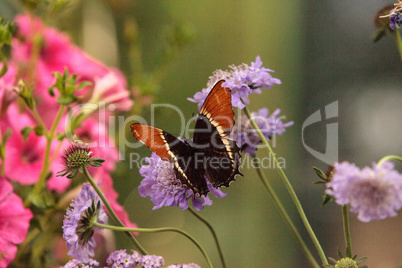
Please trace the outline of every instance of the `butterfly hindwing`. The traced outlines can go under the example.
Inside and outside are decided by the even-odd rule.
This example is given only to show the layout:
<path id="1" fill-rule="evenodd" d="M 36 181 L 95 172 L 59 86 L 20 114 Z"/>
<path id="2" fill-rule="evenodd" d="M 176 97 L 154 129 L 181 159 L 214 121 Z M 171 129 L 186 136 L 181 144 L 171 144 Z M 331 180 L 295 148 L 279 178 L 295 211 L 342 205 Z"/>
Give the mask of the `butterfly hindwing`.
<path id="1" fill-rule="evenodd" d="M 174 136 L 160 129 L 147 125 L 145 125 L 136 123 L 131 125 L 131 129 L 133 134 L 136 139 L 142 142 L 162 159 L 162 160 L 171 162 L 175 171 L 176 177 L 184 185 L 185 185 L 195 193 L 199 193 L 200 195 L 204 195 L 209 191 L 204 177 L 205 173 L 204 168 L 196 166 L 193 147 L 183 142 Z"/>

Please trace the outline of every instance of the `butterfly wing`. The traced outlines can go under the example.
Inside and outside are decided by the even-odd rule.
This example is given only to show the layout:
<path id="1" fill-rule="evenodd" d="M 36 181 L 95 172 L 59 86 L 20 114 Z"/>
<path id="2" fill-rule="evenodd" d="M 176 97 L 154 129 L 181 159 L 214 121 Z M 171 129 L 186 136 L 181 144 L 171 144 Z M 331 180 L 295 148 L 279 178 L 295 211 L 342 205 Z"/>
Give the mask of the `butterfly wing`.
<path id="1" fill-rule="evenodd" d="M 203 169 L 196 168 L 196 165 L 194 161 L 194 151 L 192 147 L 186 143 L 183 142 L 174 136 L 160 129 L 147 125 L 146 125 L 136 123 L 131 125 L 132 132 L 135 138 L 143 143 L 161 158 L 162 160 L 171 162 L 175 171 L 176 177 L 184 185 L 185 185 L 195 193 L 199 193 L 200 195 L 204 195 L 209 191 L 204 177 L 205 173 Z"/>
<path id="2" fill-rule="evenodd" d="M 225 80 L 220 80 L 213 88 L 207 97 L 202 106 L 195 125 L 195 130 L 193 140 L 195 148 L 204 153 L 205 171 L 206 176 L 215 188 L 222 186 L 229 186 L 229 183 L 235 179 L 235 175 L 239 174 L 242 175 L 239 171 L 240 161 L 240 150 L 236 142 L 228 138 L 235 123 L 234 118 L 234 114 L 231 103 L 231 90 L 222 86 Z"/>

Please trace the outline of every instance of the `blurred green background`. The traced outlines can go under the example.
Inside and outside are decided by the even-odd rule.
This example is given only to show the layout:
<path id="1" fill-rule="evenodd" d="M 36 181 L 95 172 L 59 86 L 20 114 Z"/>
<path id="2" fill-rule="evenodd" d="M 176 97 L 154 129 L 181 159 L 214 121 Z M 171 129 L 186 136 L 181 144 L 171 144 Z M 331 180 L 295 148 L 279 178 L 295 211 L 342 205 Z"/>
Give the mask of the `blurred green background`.
<path id="1" fill-rule="evenodd" d="M 286 171 L 301 201 L 315 231 L 327 255 L 336 258 L 338 247 L 344 253 L 344 245 L 340 207 L 333 204 L 321 207 L 323 187 L 311 184 L 317 179 L 311 166 L 326 168 L 326 164 L 309 154 L 302 143 L 302 123 L 313 113 L 329 104 L 338 100 L 339 110 L 338 117 L 309 126 L 305 131 L 305 144 L 318 151 L 325 152 L 327 123 L 339 123 L 339 161 L 348 160 L 360 166 L 368 165 L 388 154 L 401 154 L 402 145 L 401 126 L 402 105 L 401 84 L 401 62 L 393 37 L 389 35 L 378 43 L 372 43 L 371 36 L 375 31 L 374 20 L 377 10 L 393 1 L 328 1 L 266 1 L 262 0 L 234 1 L 149 0 L 145 1 L 118 0 L 114 1 L 87 0 L 79 1 L 74 0 L 62 14 L 50 19 L 49 23 L 71 34 L 73 40 L 89 54 L 108 64 L 121 69 L 132 86 L 138 86 L 141 94 L 155 94 L 153 103 L 168 103 L 181 108 L 188 120 L 197 110 L 196 105 L 186 100 L 203 88 L 215 69 L 227 69 L 229 65 L 250 64 L 258 54 L 266 67 L 275 70 L 273 76 L 281 79 L 282 83 L 258 95 L 251 96 L 250 109 L 254 111 L 267 106 L 271 112 L 280 107 L 287 120 L 296 122 L 276 141 L 275 152 L 286 161 Z M 211 222 L 217 232 L 229 267 L 310 267 L 270 198 L 252 169 L 243 169 L 244 176 L 224 189 L 229 195 L 222 199 L 214 199 L 214 204 L 199 213 Z M 139 227 L 175 226 L 181 228 L 194 236 L 207 250 L 214 263 L 219 264 L 218 254 L 209 231 L 188 212 L 175 208 L 152 209 L 153 205 L 149 199 L 140 197 L 137 188 L 141 179 L 137 168 L 130 169 L 127 150 L 126 159 L 119 164 L 114 176 L 114 182 L 121 201 Z M 371 267 L 395 267 L 401 263 L 402 216 L 371 223 L 358 222 L 355 215 L 351 215 L 353 251 L 360 257 L 368 256 L 366 263 Z M 164 257 L 167 264 L 193 262 L 206 266 L 202 256 L 188 240 L 176 234 L 142 234 L 138 239 L 148 251 Z M 275 170 L 271 168 L 265 171 L 287 206 L 302 234 L 313 252 L 313 247 Z M 160 109 L 155 120 L 155 125 L 174 134 L 179 134 L 180 120 L 173 111 Z M 183 47 L 170 45 L 166 38 L 175 29 L 183 30 L 190 39 Z M 10 19 L 21 9 L 16 2 L 1 0 L 0 15 Z M 117 235 L 117 248 L 127 248 L 131 246 L 125 236 Z M 130 142 L 134 142 L 128 125 L 121 128 Z M 149 106 L 144 105 L 140 115 L 150 119 Z M 138 152 L 145 157 L 150 155 L 149 149 L 141 148 Z M 262 150 L 257 154 L 264 155 Z"/>

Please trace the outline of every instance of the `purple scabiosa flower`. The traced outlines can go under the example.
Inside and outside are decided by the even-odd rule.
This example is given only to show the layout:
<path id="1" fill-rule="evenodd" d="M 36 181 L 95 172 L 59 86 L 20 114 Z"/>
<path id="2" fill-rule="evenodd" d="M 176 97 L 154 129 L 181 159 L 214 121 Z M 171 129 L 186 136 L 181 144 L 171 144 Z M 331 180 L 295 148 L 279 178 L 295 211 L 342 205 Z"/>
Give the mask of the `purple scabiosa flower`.
<path id="1" fill-rule="evenodd" d="M 95 191 L 92 190 L 90 184 L 83 184 L 82 189 L 78 196 L 71 204 L 63 221 L 63 237 L 66 241 L 67 248 L 69 249 L 68 255 L 72 256 L 78 260 L 86 263 L 90 260 L 89 256 L 94 257 L 94 250 L 96 243 L 92 236 L 95 231 L 102 231 L 102 229 L 93 226 L 93 222 L 96 222 L 104 224 L 107 222 L 107 215 L 103 208 L 100 200 Z"/>
<path id="2" fill-rule="evenodd" d="M 140 254 L 132 249 L 133 254 L 129 255 L 126 251 L 126 249 L 122 249 L 124 250 L 120 250 L 112 252 L 107 259 L 106 262 L 108 265 L 108 267 L 119 267 L 132 268 L 136 267 L 137 264 L 141 263 L 142 258 Z"/>
<path id="3" fill-rule="evenodd" d="M 334 197 L 337 204 L 342 205 L 350 205 L 350 211 L 358 214 L 359 221 L 367 222 L 396 216 L 398 211 L 402 206 L 402 175 L 393 169 L 393 164 L 389 162 L 385 162 L 379 167 L 374 163 L 372 168 L 366 167 L 361 170 L 353 164 L 346 162 L 334 163 L 335 171 L 331 182 L 327 183 L 327 188 L 326 193 Z"/>
<path id="4" fill-rule="evenodd" d="M 201 210 L 206 205 L 212 205 L 212 200 L 210 200 L 208 196 L 202 197 L 202 200 L 198 195 L 194 196 L 192 191 L 181 184 L 180 180 L 176 178 L 172 163 L 162 160 L 159 156 L 154 153 L 152 153 L 151 157 L 147 157 L 145 160 L 148 165 L 143 165 L 140 169 L 140 173 L 144 178 L 141 182 L 139 188 L 139 192 L 142 197 L 149 196 L 154 205 L 153 209 L 158 209 L 164 206 L 179 206 L 183 211 L 189 207 L 188 201 L 191 197 L 194 209 Z M 220 198 L 226 196 L 222 191 L 213 187 L 207 179 L 206 179 L 209 190 L 215 197 Z"/>
<path id="5" fill-rule="evenodd" d="M 402 22 L 402 14 L 401 12 L 391 11 L 390 16 L 389 14 L 390 24 L 390 28 L 395 31 L 396 27 L 396 25 L 400 26 Z"/>
<path id="6" fill-rule="evenodd" d="M 83 262 L 76 259 L 73 259 L 68 262 L 63 266 L 59 267 L 62 268 L 88 268 L 99 267 L 99 262 L 96 261 L 90 258 L 89 258 L 88 262 Z"/>
<path id="7" fill-rule="evenodd" d="M 213 75 L 208 79 L 207 88 L 202 89 L 202 91 L 195 94 L 193 98 L 189 98 L 187 99 L 198 104 L 198 109 L 201 109 L 203 103 L 213 86 L 220 80 L 225 80 L 224 86 L 231 89 L 232 99 L 232 106 L 242 109 L 249 103 L 248 94 L 255 93 L 261 94 L 261 88 L 270 89 L 275 84 L 281 84 L 280 80 L 272 77 L 269 73 L 274 71 L 262 66 L 262 62 L 259 56 L 257 56 L 255 62 L 252 62 L 250 66 L 245 64 L 237 66 L 233 65 L 229 66 L 231 70 L 224 71 L 220 70 L 215 71 Z"/>
<path id="8" fill-rule="evenodd" d="M 190 264 L 178 264 L 170 265 L 167 267 L 165 268 L 201 268 L 198 264 L 192 263 Z"/>
<path id="9" fill-rule="evenodd" d="M 261 140 L 256 131 L 251 124 L 247 116 L 243 115 L 238 119 L 237 123 L 234 127 L 231 134 L 231 138 L 236 141 L 241 148 L 245 154 L 250 154 L 248 155 L 254 156 L 259 144 Z M 253 119 L 264 135 L 267 139 L 271 139 L 273 136 L 282 134 L 286 131 L 286 127 L 293 125 L 293 121 L 285 123 L 282 122 L 281 117 L 277 116 L 280 114 L 280 109 L 275 110 L 270 116 L 267 108 L 263 108 L 256 112 L 252 112 L 251 115 Z"/>
<path id="10" fill-rule="evenodd" d="M 144 255 L 142 258 L 141 262 L 141 266 L 144 268 L 159 268 L 163 266 L 164 265 L 164 261 L 163 257 L 154 255 Z"/>

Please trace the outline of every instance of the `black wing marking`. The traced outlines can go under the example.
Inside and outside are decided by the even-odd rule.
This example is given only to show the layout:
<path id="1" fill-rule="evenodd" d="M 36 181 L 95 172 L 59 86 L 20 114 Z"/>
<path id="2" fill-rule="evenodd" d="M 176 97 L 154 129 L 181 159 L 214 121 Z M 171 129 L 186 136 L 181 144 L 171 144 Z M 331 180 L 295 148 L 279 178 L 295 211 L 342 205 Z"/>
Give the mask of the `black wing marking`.
<path id="1" fill-rule="evenodd" d="M 173 165 L 177 179 L 179 179 L 181 183 L 193 191 L 194 194 L 198 193 L 201 195 L 205 195 L 208 193 L 208 189 L 204 175 L 205 175 L 205 171 L 203 168 L 196 165 L 194 157 L 194 151 L 192 147 L 186 143 L 183 142 L 174 136 L 160 129 L 147 125 L 146 125 L 136 123 L 131 125 L 131 129 L 133 134 L 136 139 L 144 143 L 149 148 L 159 156 L 162 160 L 171 162 Z"/>
<path id="2" fill-rule="evenodd" d="M 236 142 L 227 137 L 230 133 L 234 125 L 234 115 L 231 104 L 231 94 L 230 89 L 222 87 L 224 80 L 220 80 L 213 88 L 204 102 L 196 122 L 193 142 L 196 149 L 204 154 L 205 174 L 215 188 L 222 186 L 229 186 L 229 183 L 235 179 L 235 174 L 243 175 L 239 172 L 240 160 L 240 150 Z"/>

